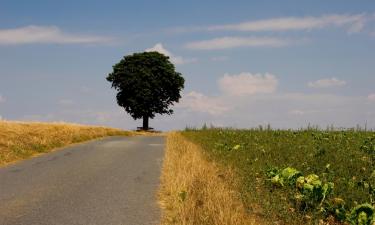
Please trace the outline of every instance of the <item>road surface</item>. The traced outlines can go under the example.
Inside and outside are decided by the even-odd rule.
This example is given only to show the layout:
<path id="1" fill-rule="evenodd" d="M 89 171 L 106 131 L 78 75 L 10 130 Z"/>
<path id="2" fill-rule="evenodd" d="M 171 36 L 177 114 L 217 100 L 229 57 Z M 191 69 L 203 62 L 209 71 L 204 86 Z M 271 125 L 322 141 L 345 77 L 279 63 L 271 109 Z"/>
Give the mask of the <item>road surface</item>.
<path id="1" fill-rule="evenodd" d="M 76 145 L 59 150 L 11 165 L 0 169 L 0 225 L 115 225 L 158 225 L 160 214 L 156 200 L 156 194 L 158 187 L 164 147 L 164 138 L 160 136 L 138 136 L 136 137 L 112 137 Z"/>

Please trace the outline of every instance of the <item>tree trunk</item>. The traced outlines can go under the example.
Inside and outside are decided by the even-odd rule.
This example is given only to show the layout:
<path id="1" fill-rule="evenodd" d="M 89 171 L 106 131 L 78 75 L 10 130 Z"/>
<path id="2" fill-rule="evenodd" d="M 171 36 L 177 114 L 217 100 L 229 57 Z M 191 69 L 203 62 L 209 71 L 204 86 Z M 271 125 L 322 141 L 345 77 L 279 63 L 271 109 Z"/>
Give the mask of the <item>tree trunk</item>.
<path id="1" fill-rule="evenodd" d="M 149 117 L 147 116 L 143 116 L 143 128 L 141 129 L 146 130 L 150 129 L 149 128 Z"/>

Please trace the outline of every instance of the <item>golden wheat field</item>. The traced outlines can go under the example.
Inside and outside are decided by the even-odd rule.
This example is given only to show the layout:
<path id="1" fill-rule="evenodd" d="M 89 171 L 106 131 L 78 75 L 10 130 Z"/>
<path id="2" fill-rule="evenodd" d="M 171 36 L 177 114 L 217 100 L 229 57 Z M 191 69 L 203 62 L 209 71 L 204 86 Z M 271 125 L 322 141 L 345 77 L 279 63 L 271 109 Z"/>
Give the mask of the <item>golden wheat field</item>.
<path id="1" fill-rule="evenodd" d="M 56 123 L 28 122 L 0 121 L 0 165 L 2 165 L 22 159 L 24 159 L 36 154 L 50 151 L 56 148 L 101 137 L 121 135 L 127 136 L 132 134 L 132 132 L 111 128 L 95 126 L 89 126 L 65 123 L 60 122 Z"/>

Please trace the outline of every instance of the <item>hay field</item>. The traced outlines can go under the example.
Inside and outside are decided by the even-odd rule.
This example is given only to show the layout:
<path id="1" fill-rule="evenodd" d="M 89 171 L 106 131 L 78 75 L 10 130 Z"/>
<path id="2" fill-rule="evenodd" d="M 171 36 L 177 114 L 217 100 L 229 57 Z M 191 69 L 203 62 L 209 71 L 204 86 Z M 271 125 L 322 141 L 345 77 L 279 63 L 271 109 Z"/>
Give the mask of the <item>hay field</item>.
<path id="1" fill-rule="evenodd" d="M 61 123 L 22 122 L 6 121 L 0 120 L 0 165 L 8 164 L 8 163 L 27 158 L 39 153 L 43 153 L 48 152 L 56 148 L 65 146 L 71 144 L 85 141 L 97 138 L 109 136 L 123 135 L 127 136 L 132 134 L 132 132 L 117 129 L 95 126 L 88 126 L 75 124 Z"/>

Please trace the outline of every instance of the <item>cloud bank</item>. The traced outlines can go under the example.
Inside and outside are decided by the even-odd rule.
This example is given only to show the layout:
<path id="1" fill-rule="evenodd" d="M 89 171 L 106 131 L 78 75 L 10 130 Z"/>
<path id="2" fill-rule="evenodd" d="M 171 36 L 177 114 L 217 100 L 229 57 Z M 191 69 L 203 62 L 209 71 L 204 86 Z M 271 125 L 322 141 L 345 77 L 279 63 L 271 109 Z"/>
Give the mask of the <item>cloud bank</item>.
<path id="1" fill-rule="evenodd" d="M 312 93 L 314 94 L 279 92 L 277 91 L 278 81 L 277 76 L 270 74 L 256 74 L 245 72 L 239 74 L 231 75 L 226 74 L 218 80 L 218 86 L 221 91 L 219 95 L 212 97 L 196 91 L 193 91 L 182 97 L 181 104 L 177 104 L 175 120 L 184 123 L 182 126 L 200 126 L 204 123 L 241 128 L 246 128 L 269 123 L 276 128 L 298 128 L 305 127 L 309 124 L 318 125 L 323 128 L 330 125 L 338 127 L 354 127 L 358 124 L 363 126 L 367 123 L 368 127 L 375 128 L 375 104 L 369 104 L 369 102 L 375 102 L 375 93 L 365 96 L 359 96 L 353 97 L 330 94 L 326 94 Z M 323 82 L 323 86 L 328 86 Z M 337 83 L 342 85 L 342 81 Z"/>
<path id="2" fill-rule="evenodd" d="M 289 45 L 292 43 L 290 40 L 278 38 L 270 37 L 222 37 L 220 38 L 216 38 L 208 40 L 198 41 L 187 43 L 185 46 L 186 48 L 196 50 L 209 50 L 226 49 L 242 47 L 281 47 Z"/>
<path id="3" fill-rule="evenodd" d="M 193 112 L 200 112 L 207 113 L 211 115 L 219 115 L 224 113 L 230 109 L 226 106 L 225 106 L 221 99 L 213 97 L 209 97 L 203 94 L 198 92 L 192 91 L 185 95 L 183 95 L 183 97 L 181 101 L 178 105 L 179 108 L 186 108 Z"/>
<path id="4" fill-rule="evenodd" d="M 32 44 L 90 44 L 109 43 L 113 41 L 113 39 L 108 37 L 89 35 L 83 35 L 79 34 L 67 33 L 63 31 L 59 28 L 55 26 L 39 26 L 31 25 L 23 27 L 11 29 L 0 29 L 0 45 L 9 45 Z"/>
<path id="5" fill-rule="evenodd" d="M 245 72 L 235 75 L 225 74 L 218 82 L 220 90 L 224 93 L 228 95 L 237 96 L 241 96 L 257 94 L 265 94 L 274 93 L 276 90 L 278 85 L 278 81 L 274 75 L 266 73 L 265 75 L 259 74 L 254 74 Z"/>
<path id="6" fill-rule="evenodd" d="M 230 24 L 223 24 L 208 26 L 180 27 L 179 26 L 169 30 L 176 33 L 193 32 L 200 32 L 204 31 L 208 32 L 221 31 L 254 32 L 275 32 L 298 31 L 308 31 L 326 28 L 340 28 L 344 29 L 349 33 L 354 33 L 362 31 L 368 22 L 374 19 L 374 15 L 363 13 L 361 14 L 329 14 L 317 16 L 291 17 L 284 17 L 265 19 L 254 20 Z"/>
<path id="7" fill-rule="evenodd" d="M 314 88 L 323 88 L 340 87 L 346 85 L 347 83 L 346 81 L 340 80 L 336 78 L 328 78 L 324 79 L 321 79 L 313 82 L 309 82 L 308 85 L 309 87 Z"/>
<path id="8" fill-rule="evenodd" d="M 151 48 L 146 49 L 145 51 L 148 52 L 155 51 L 163 54 L 169 57 L 172 63 L 177 64 L 179 65 L 184 64 L 192 63 L 198 61 L 195 59 L 186 59 L 180 56 L 176 56 L 169 51 L 165 48 L 164 47 L 161 43 L 157 43 L 156 45 Z"/>
<path id="9" fill-rule="evenodd" d="M 327 27 L 342 27 L 346 28 L 350 32 L 358 32 L 362 30 L 367 20 L 366 14 L 345 15 L 335 14 L 325 15 L 317 17 L 308 16 L 306 17 L 287 17 L 250 21 L 241 23 L 233 24 L 210 26 L 206 28 L 209 31 L 249 31 L 253 32 L 260 31 L 278 31 L 301 30 L 306 30 L 319 29 Z"/>

